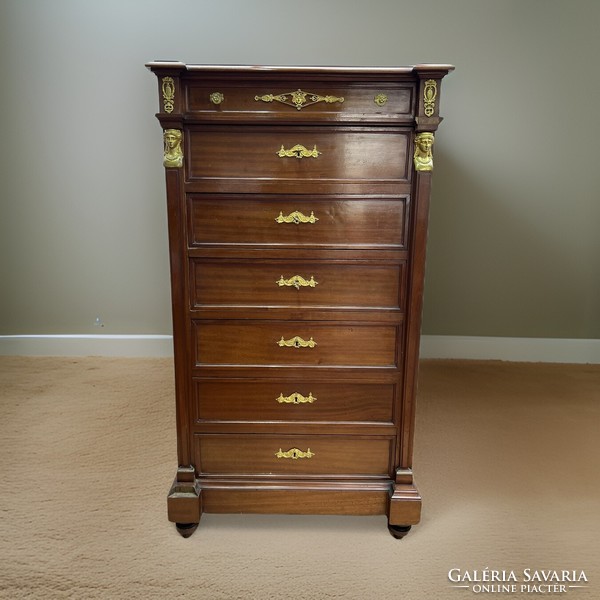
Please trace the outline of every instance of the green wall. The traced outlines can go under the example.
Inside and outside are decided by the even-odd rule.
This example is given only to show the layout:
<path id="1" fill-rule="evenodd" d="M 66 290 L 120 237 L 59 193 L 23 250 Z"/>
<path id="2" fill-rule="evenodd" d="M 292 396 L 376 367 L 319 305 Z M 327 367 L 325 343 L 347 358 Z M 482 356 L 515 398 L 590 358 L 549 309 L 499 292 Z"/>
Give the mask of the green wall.
<path id="1" fill-rule="evenodd" d="M 0 334 L 170 333 L 170 303 L 161 132 L 154 115 L 158 108 L 155 77 L 142 66 L 154 58 L 201 63 L 349 65 L 401 65 L 428 62 L 454 63 L 457 70 L 444 80 L 440 109 L 445 118 L 437 135 L 423 331 L 433 335 L 600 338 L 600 168 L 597 163 L 600 134 L 598 70 L 600 3 L 593 0 L 430 0 L 421 3 L 398 0 L 229 0 L 209 1 L 53 0 L 3 0 L 0 4 L 0 49 L 3 59 L 0 99 L 2 129 L 0 221 Z M 94 325 L 98 315 L 105 327 Z"/>

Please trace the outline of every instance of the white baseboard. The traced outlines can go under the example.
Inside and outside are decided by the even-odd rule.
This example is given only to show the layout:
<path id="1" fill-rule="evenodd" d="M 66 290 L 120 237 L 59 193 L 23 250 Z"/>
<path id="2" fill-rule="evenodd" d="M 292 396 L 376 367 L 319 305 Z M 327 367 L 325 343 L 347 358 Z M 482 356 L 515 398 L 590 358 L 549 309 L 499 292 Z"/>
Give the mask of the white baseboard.
<path id="1" fill-rule="evenodd" d="M 523 338 L 461 336 L 440 336 L 424 335 L 421 339 L 421 358 L 467 359 L 480 360 L 501 360 L 522 362 L 600 363 L 600 340 L 583 339 Z M 14 355 L 37 356 L 45 355 L 64 356 L 113 356 L 136 357 L 169 357 L 173 355 L 172 337 L 168 335 L 12 335 L 0 337 L 0 355 Z"/>
<path id="2" fill-rule="evenodd" d="M 600 340 L 592 339 L 529 338 L 461 336 L 445 336 L 423 335 L 421 339 L 420 354 L 421 358 L 467 359 L 482 360 L 500 360 L 520 362 L 589 363 L 600 363 Z"/>
<path id="3" fill-rule="evenodd" d="M 173 355 L 173 347 L 172 336 L 168 335 L 87 335 L 22 335 L 0 336 L 0 355 L 13 355 L 36 356 L 50 355 L 55 356 L 106 356 L 139 357 L 168 357 Z"/>

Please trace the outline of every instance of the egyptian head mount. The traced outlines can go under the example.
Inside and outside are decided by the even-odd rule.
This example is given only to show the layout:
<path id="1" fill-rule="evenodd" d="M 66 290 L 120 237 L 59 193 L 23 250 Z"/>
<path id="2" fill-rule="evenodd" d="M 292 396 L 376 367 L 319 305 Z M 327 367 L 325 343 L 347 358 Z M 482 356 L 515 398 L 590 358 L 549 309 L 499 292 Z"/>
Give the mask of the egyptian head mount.
<path id="1" fill-rule="evenodd" d="M 182 139 L 183 135 L 181 130 L 175 129 L 168 129 L 164 131 L 164 159 L 163 163 L 165 167 L 174 168 L 172 167 L 179 168 L 183 166 L 183 153 L 181 147 Z"/>
<path id="2" fill-rule="evenodd" d="M 433 162 L 432 149 L 434 141 L 434 134 L 430 132 L 421 132 L 416 135 L 415 140 L 414 163 L 416 171 L 433 171 Z"/>

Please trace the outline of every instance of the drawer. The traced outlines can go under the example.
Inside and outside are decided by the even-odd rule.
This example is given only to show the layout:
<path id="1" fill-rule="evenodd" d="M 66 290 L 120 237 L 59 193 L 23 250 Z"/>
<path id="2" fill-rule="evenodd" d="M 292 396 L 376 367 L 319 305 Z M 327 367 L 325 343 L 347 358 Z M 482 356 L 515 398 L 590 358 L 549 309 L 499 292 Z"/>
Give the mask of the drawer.
<path id="1" fill-rule="evenodd" d="M 391 423 L 393 418 L 393 407 L 395 392 L 395 383 L 325 382 L 307 378 L 299 381 L 289 380 L 213 380 L 195 379 L 193 385 L 196 422 L 217 421 L 236 421 L 271 422 L 275 421 L 362 422 Z"/>
<path id="2" fill-rule="evenodd" d="M 283 82 L 265 82 L 251 87 L 233 86 L 218 82 L 203 84 L 190 83 L 187 87 L 187 112 L 200 113 L 209 118 L 227 120 L 247 118 L 277 120 L 302 120 L 313 119 L 341 121 L 390 121 L 411 119 L 414 109 L 414 84 L 382 84 L 378 86 L 359 86 L 340 83 L 333 85 L 322 82 L 305 82 L 300 89 L 296 82 L 287 85 Z"/>
<path id="3" fill-rule="evenodd" d="M 403 305 L 404 262 L 394 264 L 305 262 L 274 260 L 251 261 L 205 260 L 191 260 L 192 307 L 207 306 L 253 306 L 283 307 L 382 308 L 400 310 Z"/>
<path id="4" fill-rule="evenodd" d="M 200 475 L 207 474 L 246 475 L 250 474 L 273 475 L 351 475 L 388 476 L 393 452 L 393 440 L 389 438 L 373 438 L 357 436 L 330 436 L 256 435 L 196 434 L 194 438 L 196 469 Z"/>
<path id="5" fill-rule="evenodd" d="M 242 196 L 238 195 L 214 196 L 191 193 L 188 197 L 188 237 L 190 247 L 225 244 L 246 246 L 257 245 L 335 247 L 390 247 L 401 249 L 406 247 L 407 227 L 408 196 L 401 196 L 381 198 L 365 198 L 350 196 L 329 197 L 315 196 L 298 197 L 280 196 Z"/>
<path id="6" fill-rule="evenodd" d="M 193 345 L 196 365 L 247 366 L 296 366 L 319 367 L 334 366 L 395 367 L 397 363 L 396 350 L 399 334 L 399 327 L 395 325 L 385 325 L 334 323 L 330 324 L 316 321 L 198 321 L 193 322 Z"/>
<path id="7" fill-rule="evenodd" d="M 190 181 L 201 179 L 222 180 L 222 191 L 226 193 L 229 180 L 260 180 L 269 179 L 289 181 L 300 181 L 306 191 L 324 181 L 344 183 L 361 180 L 395 182 L 407 182 L 409 177 L 408 160 L 410 140 L 410 130 L 395 127 L 379 128 L 337 128 L 333 130 L 321 127 L 285 127 L 281 126 L 261 127 L 248 125 L 227 127 L 217 126 L 192 127 L 187 134 L 188 177 Z"/>

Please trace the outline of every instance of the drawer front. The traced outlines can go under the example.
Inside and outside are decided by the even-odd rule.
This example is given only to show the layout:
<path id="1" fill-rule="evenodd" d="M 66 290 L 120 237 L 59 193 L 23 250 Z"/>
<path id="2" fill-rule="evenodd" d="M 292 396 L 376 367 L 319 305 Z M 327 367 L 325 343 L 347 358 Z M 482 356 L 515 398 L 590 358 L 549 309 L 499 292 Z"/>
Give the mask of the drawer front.
<path id="1" fill-rule="evenodd" d="M 288 85 L 280 82 L 266 82 L 254 87 L 236 87 L 217 82 L 206 85 L 190 84 L 187 89 L 187 111 L 193 113 L 201 113 L 212 118 L 227 120 L 239 118 L 257 118 L 274 119 L 279 118 L 303 120 L 317 117 L 326 120 L 331 119 L 337 121 L 362 121 L 369 120 L 382 121 L 411 119 L 414 109 L 414 84 L 396 85 L 383 84 L 378 87 L 349 86 L 341 84 L 333 86 L 318 82 L 307 82 L 299 89 L 297 83 Z"/>
<path id="2" fill-rule="evenodd" d="M 364 264 L 285 261 L 274 260 L 262 261 L 191 260 L 192 306 L 251 306 L 288 307 L 376 308 L 399 309 L 403 306 L 400 281 L 404 281 L 404 263 L 394 264 Z"/>
<path id="3" fill-rule="evenodd" d="M 393 408 L 395 385 L 390 383 L 331 382 L 313 381 L 310 377 L 296 382 L 288 380 L 212 380 L 194 379 L 194 390 L 195 417 L 197 422 L 218 421 L 237 421 L 268 422 L 278 421 L 363 422 L 391 423 L 393 418 Z"/>
<path id="4" fill-rule="evenodd" d="M 298 127 L 294 128 L 277 126 L 266 128 L 251 126 L 214 127 L 208 126 L 202 128 L 193 128 L 187 133 L 189 174 L 190 181 L 201 179 L 222 179 L 223 191 L 227 191 L 227 180 L 255 179 L 299 180 L 307 190 L 323 181 L 349 182 L 358 180 L 404 182 L 408 181 L 409 174 L 407 158 L 410 140 L 409 132 L 400 128 L 340 129 L 333 131 L 318 127 Z"/>
<path id="5" fill-rule="evenodd" d="M 238 474 L 289 475 L 367 475 L 385 477 L 389 474 L 394 442 L 391 438 L 377 438 L 341 436 L 230 435 L 220 434 L 199 434 L 195 436 L 195 465 L 199 474 L 219 474 L 234 475 Z"/>
<path id="6" fill-rule="evenodd" d="M 247 246 L 258 245 L 336 247 L 390 247 L 401 249 L 406 246 L 407 212 L 408 196 L 366 199 L 349 196 L 331 198 L 308 196 L 301 199 L 286 197 L 226 196 L 218 197 L 196 194 L 188 196 L 188 238 L 191 247 L 230 244 Z"/>
<path id="7" fill-rule="evenodd" d="M 302 366 L 319 367 L 332 366 L 395 367 L 397 363 L 396 352 L 399 327 L 394 325 L 334 324 L 311 321 L 279 321 L 275 322 L 259 321 L 229 321 L 193 321 L 193 330 L 196 366 L 213 365 Z"/>

